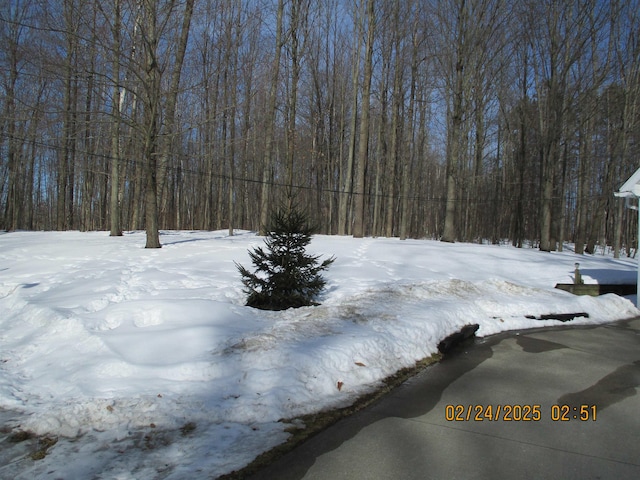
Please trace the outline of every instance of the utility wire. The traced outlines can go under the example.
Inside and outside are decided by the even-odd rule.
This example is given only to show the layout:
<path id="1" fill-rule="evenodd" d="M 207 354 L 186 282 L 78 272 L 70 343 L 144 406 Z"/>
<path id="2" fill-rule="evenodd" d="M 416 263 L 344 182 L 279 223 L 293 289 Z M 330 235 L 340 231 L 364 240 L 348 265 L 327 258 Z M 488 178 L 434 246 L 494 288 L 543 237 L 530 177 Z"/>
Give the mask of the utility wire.
<path id="1" fill-rule="evenodd" d="M 182 174 L 200 177 L 204 177 L 208 175 L 212 178 L 247 184 L 266 185 L 284 189 L 304 190 L 337 195 L 363 195 L 369 198 L 382 198 L 407 199 L 425 204 L 430 203 L 446 204 L 447 198 L 443 196 L 435 197 L 420 195 L 407 195 L 366 192 L 362 193 L 351 190 L 312 186 L 294 183 L 281 182 L 273 180 L 267 181 L 260 179 L 244 177 L 211 171 L 207 172 L 200 168 L 171 165 L 162 166 L 173 173 L 179 172 Z M 62 151 L 65 147 L 43 141 L 13 136 L 13 138 L 31 146 L 36 146 L 43 149 L 58 151 Z M 75 148 L 74 152 L 86 158 L 92 157 L 107 161 L 117 160 L 112 155 L 105 153 L 92 152 L 82 149 Z M 494 199 L 481 200 L 476 198 L 455 198 L 456 203 L 471 203 L 475 205 L 491 205 L 495 203 Z M 109 177 L 111 173 L 103 169 L 83 165 L 79 167 L 81 171 Z M 129 157 L 119 159 L 122 164 L 140 167 L 145 167 L 146 161 Z M 556 200 L 563 198 L 572 202 L 577 201 L 577 195 L 555 195 L 550 198 Z M 601 199 L 610 197 L 604 193 L 588 195 L 592 199 Z M 501 196 L 501 200 L 516 201 L 518 197 L 511 196 L 507 198 Z M 512 181 L 511 186 L 519 183 Z M 529 186 L 534 182 L 528 182 Z"/>

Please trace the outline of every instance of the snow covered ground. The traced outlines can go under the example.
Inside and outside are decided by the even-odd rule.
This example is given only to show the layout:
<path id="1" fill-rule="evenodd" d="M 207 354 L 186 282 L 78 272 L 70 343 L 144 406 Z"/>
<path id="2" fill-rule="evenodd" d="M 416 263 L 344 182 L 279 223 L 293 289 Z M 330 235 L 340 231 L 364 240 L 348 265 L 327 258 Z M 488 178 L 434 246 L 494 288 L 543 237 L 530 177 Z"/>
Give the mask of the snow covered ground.
<path id="1" fill-rule="evenodd" d="M 580 298 L 553 288 L 556 283 L 571 283 L 576 260 L 586 283 L 633 283 L 636 278 L 637 261 L 606 256 L 582 256 L 500 246 L 438 243 L 433 241 L 316 236 L 309 251 L 337 258 L 325 275 L 328 282 L 321 306 L 278 312 L 258 311 L 247 307 L 235 261 L 251 267 L 247 250 L 264 242 L 250 231 L 230 237 L 224 232 L 179 231 L 161 234 L 162 250 L 145 250 L 143 231 L 114 238 L 103 232 L 20 232 L 0 235 L 0 478 L 172 479 L 214 477 L 244 466 L 260 453 L 286 440 L 288 425 L 279 420 L 351 403 L 394 372 L 436 352 L 438 342 L 467 323 L 480 323 L 479 336 L 562 323 L 526 319 L 526 315 L 585 312 L 591 316 L 572 320 L 573 324 L 601 323 L 640 315 L 631 300 L 613 295 Z M 21 430 L 41 436 L 24 442 L 13 442 Z M 45 458 L 34 460 L 32 455 L 38 447 Z"/>

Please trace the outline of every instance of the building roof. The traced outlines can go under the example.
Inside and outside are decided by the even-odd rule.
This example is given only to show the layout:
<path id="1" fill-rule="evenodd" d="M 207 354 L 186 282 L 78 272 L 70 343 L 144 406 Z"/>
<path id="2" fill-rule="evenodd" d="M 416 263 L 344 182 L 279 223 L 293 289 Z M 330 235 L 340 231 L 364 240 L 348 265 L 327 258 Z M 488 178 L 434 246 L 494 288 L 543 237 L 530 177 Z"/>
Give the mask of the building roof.
<path id="1" fill-rule="evenodd" d="M 614 193 L 615 196 L 622 197 L 640 197 L 640 168 L 620 187 L 619 191 Z"/>

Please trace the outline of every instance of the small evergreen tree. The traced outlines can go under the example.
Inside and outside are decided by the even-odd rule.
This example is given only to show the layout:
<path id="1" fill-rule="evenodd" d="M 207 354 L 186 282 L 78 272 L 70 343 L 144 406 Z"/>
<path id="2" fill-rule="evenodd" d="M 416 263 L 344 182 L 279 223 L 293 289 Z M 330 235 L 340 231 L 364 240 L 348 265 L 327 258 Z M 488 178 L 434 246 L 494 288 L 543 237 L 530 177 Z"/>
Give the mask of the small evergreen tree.
<path id="1" fill-rule="evenodd" d="M 258 247 L 248 253 L 256 269 L 255 274 L 236 263 L 245 287 L 244 291 L 248 294 L 247 305 L 253 307 L 266 310 L 283 310 L 288 308 L 315 305 L 314 299 L 322 290 L 326 283 L 320 272 L 328 268 L 336 258 L 332 257 L 319 263 L 319 256 L 308 255 L 305 250 L 311 239 L 313 228 L 308 225 L 306 216 L 294 208 L 283 211 L 279 211 L 272 215 L 268 236 L 265 240 L 267 250 Z"/>

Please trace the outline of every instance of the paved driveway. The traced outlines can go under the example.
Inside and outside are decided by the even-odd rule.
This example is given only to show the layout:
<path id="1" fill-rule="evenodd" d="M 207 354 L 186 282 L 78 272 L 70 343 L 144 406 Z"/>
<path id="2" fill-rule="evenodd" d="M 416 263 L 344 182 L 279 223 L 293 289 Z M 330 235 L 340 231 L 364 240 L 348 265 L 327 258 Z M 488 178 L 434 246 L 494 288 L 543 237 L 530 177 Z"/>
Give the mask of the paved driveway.
<path id="1" fill-rule="evenodd" d="M 571 327 L 510 333 L 477 340 L 475 344 L 459 350 L 406 383 L 368 408 L 338 423 L 307 441 L 251 478 L 258 479 L 515 479 L 640 479 L 640 318 L 597 327 Z"/>

